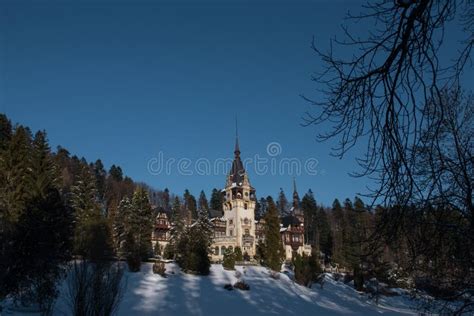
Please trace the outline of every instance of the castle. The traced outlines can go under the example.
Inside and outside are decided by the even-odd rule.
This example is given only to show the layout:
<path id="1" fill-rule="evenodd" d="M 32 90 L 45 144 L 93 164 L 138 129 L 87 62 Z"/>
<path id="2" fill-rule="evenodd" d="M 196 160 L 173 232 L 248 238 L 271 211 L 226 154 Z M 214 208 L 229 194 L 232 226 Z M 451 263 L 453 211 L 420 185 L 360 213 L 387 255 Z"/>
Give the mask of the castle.
<path id="1" fill-rule="evenodd" d="M 239 143 L 237 137 L 234 152 L 234 158 L 230 172 L 227 178 L 225 187 L 222 191 L 223 197 L 223 215 L 220 217 L 215 217 L 211 219 L 215 228 L 225 227 L 225 234 L 214 234 L 213 247 L 214 251 L 212 256 L 213 260 L 221 260 L 226 249 L 235 249 L 235 247 L 241 247 L 242 253 L 246 253 L 251 257 L 255 256 L 256 252 L 256 242 L 255 233 L 256 229 L 255 216 L 256 197 L 255 190 L 251 185 L 249 181 L 248 175 L 244 168 L 240 155 Z"/>
<path id="2" fill-rule="evenodd" d="M 256 194 L 255 188 L 251 186 L 248 175 L 241 160 L 239 142 L 236 137 L 233 163 L 225 184 L 225 188 L 221 191 L 223 203 L 222 207 L 223 211 L 211 210 L 210 215 L 214 233 L 211 257 L 212 261 L 222 261 L 226 250 L 233 250 L 238 246 L 246 257 L 254 258 L 256 254 L 256 247 L 259 242 L 263 242 L 265 238 L 264 229 L 264 219 L 255 220 Z M 280 232 L 286 260 L 291 260 L 294 254 L 311 254 L 311 246 L 305 244 L 304 235 L 304 217 L 299 205 L 299 198 L 294 181 L 293 203 L 289 214 L 280 218 Z M 160 211 L 156 218 L 155 227 L 152 238 L 153 246 L 158 244 L 162 250 L 169 242 L 172 223 L 166 213 Z"/>

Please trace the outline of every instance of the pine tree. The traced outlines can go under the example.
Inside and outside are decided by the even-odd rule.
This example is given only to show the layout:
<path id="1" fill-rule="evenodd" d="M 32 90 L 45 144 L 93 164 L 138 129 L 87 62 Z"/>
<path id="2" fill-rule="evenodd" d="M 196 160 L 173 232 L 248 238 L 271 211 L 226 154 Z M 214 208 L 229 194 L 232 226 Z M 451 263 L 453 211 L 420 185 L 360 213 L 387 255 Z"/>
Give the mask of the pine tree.
<path id="1" fill-rule="evenodd" d="M 242 251 L 240 247 L 235 247 L 234 252 L 235 256 L 235 260 L 238 261 L 242 261 L 244 260 L 243 257 Z"/>
<path id="2" fill-rule="evenodd" d="M 140 186 L 136 188 L 131 202 L 128 198 L 123 198 L 119 205 L 118 212 L 114 226 L 114 233 L 116 240 L 116 245 L 120 250 L 121 254 L 125 255 L 131 272 L 136 272 L 140 270 L 141 261 L 148 258 L 152 253 L 151 235 L 153 230 L 154 216 L 150 203 L 147 190 Z"/>
<path id="3" fill-rule="evenodd" d="M 33 147 L 17 146 L 22 144 L 21 140 L 9 148 L 26 150 L 31 158 L 28 169 L 19 168 L 16 172 L 24 172 L 23 177 L 17 178 L 26 181 L 16 183 L 29 188 L 29 197 L 16 205 L 23 207 L 18 213 L 8 244 L 10 247 L 7 261 L 2 260 L 0 276 L 0 296 L 9 293 L 26 304 L 38 303 L 44 313 L 50 312 L 52 303 L 57 296 L 57 283 L 61 276 L 70 257 L 72 222 L 71 212 L 66 206 L 60 195 L 57 184 L 56 168 L 51 158 L 51 153 L 43 132 L 37 132 Z M 19 128 L 16 132 L 22 133 L 23 145 L 29 133 Z M 14 149 L 12 153 L 18 153 Z"/>
<path id="4" fill-rule="evenodd" d="M 279 216 L 283 216 L 287 215 L 288 211 L 288 201 L 282 188 L 280 188 L 280 191 L 278 197 L 277 206 L 279 214 Z"/>
<path id="5" fill-rule="evenodd" d="M 186 189 L 183 196 L 184 202 L 184 206 L 187 213 L 187 219 L 190 224 L 191 220 L 192 219 L 196 219 L 198 214 L 197 213 L 197 205 L 195 197 L 190 193 L 188 189 Z"/>
<path id="6" fill-rule="evenodd" d="M 153 214 L 149 200 L 148 194 L 143 187 L 139 187 L 134 193 L 132 203 L 134 213 L 139 219 L 136 233 L 139 238 L 139 242 L 141 246 L 141 254 L 144 259 L 150 253 L 151 246 L 151 238 L 153 227 L 154 219 Z"/>
<path id="7" fill-rule="evenodd" d="M 327 216 L 326 212 L 323 207 L 318 207 L 317 214 L 317 218 L 316 220 L 319 239 L 319 250 L 325 254 L 325 261 L 328 262 L 332 255 L 333 238 L 329 222 Z"/>
<path id="8" fill-rule="evenodd" d="M 363 214 L 365 211 L 365 207 L 363 202 L 356 196 L 352 207 L 347 209 L 347 219 L 350 224 L 351 232 L 349 236 L 349 260 L 352 266 L 359 266 L 361 263 L 360 259 L 361 255 L 361 244 L 363 241 L 364 229 L 363 218 Z"/>
<path id="9" fill-rule="evenodd" d="M 10 288 L 10 293 L 16 296 L 26 304 L 38 303 L 45 314 L 50 309 L 54 300 L 58 296 L 57 283 L 61 278 L 70 259 L 72 227 L 72 218 L 71 211 L 67 208 L 62 200 L 58 190 L 49 185 L 47 191 L 41 196 L 32 197 L 28 202 L 24 210 L 19 217 L 15 234 L 11 241 L 12 245 L 15 250 L 13 254 L 14 262 L 9 270 L 4 284 L 17 284 Z"/>
<path id="10" fill-rule="evenodd" d="M 284 257 L 284 252 L 281 240 L 280 233 L 280 222 L 277 208 L 272 198 L 269 196 L 267 200 L 268 209 L 265 215 L 265 224 L 264 228 L 265 234 L 265 238 L 263 251 L 264 255 L 263 261 L 264 265 L 275 271 L 280 271 L 282 261 Z"/>
<path id="11" fill-rule="evenodd" d="M 225 270 L 235 270 L 235 267 L 236 257 L 235 253 L 228 248 L 224 253 L 222 265 Z"/>
<path id="12" fill-rule="evenodd" d="M 306 256 L 304 253 L 303 256 L 296 254 L 292 261 L 294 266 L 294 273 L 295 281 L 299 284 L 311 288 L 312 284 L 317 280 L 322 272 L 321 267 L 317 259 L 317 256 Z"/>
<path id="13" fill-rule="evenodd" d="M 176 196 L 173 203 L 171 211 L 171 221 L 176 224 L 183 221 L 183 216 L 181 204 L 180 200 L 178 196 Z"/>
<path id="14" fill-rule="evenodd" d="M 110 255 L 110 241 L 107 237 L 110 233 L 108 227 L 97 200 L 97 194 L 95 178 L 89 166 L 83 163 L 81 171 L 72 188 L 72 193 L 71 204 L 75 213 L 76 222 L 74 238 L 74 252 L 88 259 L 95 261 Z"/>
<path id="15" fill-rule="evenodd" d="M 20 125 L 16 127 L 8 147 L 2 153 L 0 163 L 0 186 L 3 190 L 0 190 L 0 204 L 3 210 L 3 218 L 13 223 L 18 219 L 28 200 L 32 195 L 31 186 L 32 182 L 31 165 L 32 141 L 31 132 L 26 128 Z"/>
<path id="16" fill-rule="evenodd" d="M 305 240 L 310 244 L 311 244 L 316 252 L 319 253 L 319 241 L 316 221 L 318 208 L 313 194 L 310 189 L 305 195 L 302 200 L 301 207 L 304 215 L 305 229 Z"/>
<path id="17" fill-rule="evenodd" d="M 176 261 L 185 272 L 191 272 L 203 275 L 209 274 L 210 268 L 210 260 L 209 255 L 211 251 L 210 247 L 212 242 L 212 227 L 206 212 L 200 209 L 197 221 L 192 225 L 185 227 L 183 233 L 177 236 L 176 247 Z"/>
<path id="18" fill-rule="evenodd" d="M 256 200 L 255 207 L 255 218 L 256 220 L 260 220 L 262 218 L 262 214 L 261 207 L 262 207 L 259 201 L 260 200 Z"/>
<path id="19" fill-rule="evenodd" d="M 355 251 L 355 235 L 354 237 L 355 232 L 354 227 L 356 219 L 352 203 L 349 199 L 345 199 L 343 209 L 345 222 L 350 224 L 345 226 L 347 230 L 344 235 L 343 248 L 344 257 L 346 262 L 347 268 L 353 268 L 357 263 L 354 257 Z"/>
<path id="20" fill-rule="evenodd" d="M 18 250 L 13 245 L 12 241 L 17 235 L 17 228 L 18 220 L 24 211 L 29 198 L 29 188 L 31 173 L 30 167 L 31 141 L 31 136 L 26 129 L 21 126 L 17 126 L 12 136 L 11 123 L 3 114 L 0 121 L 1 125 L 0 173 L 0 299 L 5 295 L 9 293 L 10 287 L 16 288 L 17 284 L 12 268 L 17 264 Z"/>
<path id="21" fill-rule="evenodd" d="M 360 198 L 356 197 L 353 205 L 347 198 L 344 207 L 347 222 L 351 223 L 348 227 L 348 233 L 345 242 L 345 248 L 347 263 L 349 267 L 353 270 L 354 278 L 354 285 L 356 289 L 361 290 L 363 286 L 364 279 L 363 274 L 364 273 L 363 268 L 365 255 L 364 254 L 364 244 L 366 240 L 368 224 L 367 219 L 367 210 L 363 202 Z"/>
<path id="22" fill-rule="evenodd" d="M 218 189 L 214 188 L 212 191 L 210 202 L 210 207 L 212 210 L 223 211 L 222 204 L 222 195 L 220 191 Z"/>
<path id="23" fill-rule="evenodd" d="M 203 210 L 208 214 L 209 210 L 209 207 L 207 199 L 204 191 L 202 190 L 200 193 L 198 205 L 198 209 Z"/>
<path id="24" fill-rule="evenodd" d="M 139 258 L 142 260 L 146 259 L 152 252 L 151 237 L 153 229 L 153 221 L 154 219 L 147 191 L 142 187 L 137 187 L 133 195 L 132 204 L 132 211 L 126 219 L 127 230 L 126 235 L 133 239 L 133 245 L 128 246 L 127 253 L 134 258 Z"/>
<path id="25" fill-rule="evenodd" d="M 343 210 L 341 205 L 338 199 L 335 199 L 332 206 L 332 216 L 334 225 L 333 251 L 333 261 L 338 264 L 342 266 L 346 266 L 346 261 L 344 253 L 344 241 L 346 237 L 347 231 L 347 223 L 345 219 Z"/>
<path id="26" fill-rule="evenodd" d="M 6 115 L 2 114 L 0 114 L 0 152 L 6 149 L 8 146 L 12 137 L 12 126 L 11 122 L 7 117 Z"/>
<path id="27" fill-rule="evenodd" d="M 117 182 L 121 182 L 123 179 L 123 174 L 122 170 L 120 166 L 112 165 L 109 171 L 109 174 L 111 178 Z"/>
<path id="28" fill-rule="evenodd" d="M 130 218 L 131 214 L 133 211 L 132 203 L 128 197 L 124 197 L 120 202 L 113 220 L 113 230 L 114 246 L 117 252 L 121 255 L 125 253 L 125 249 L 122 247 L 126 239 L 126 233 L 127 231 L 126 226 L 126 222 L 128 218 Z"/>
<path id="29" fill-rule="evenodd" d="M 257 220 L 258 220 L 264 217 L 265 214 L 267 209 L 267 204 L 266 199 L 262 197 L 258 202 L 256 206 L 255 212 L 255 216 Z"/>
<path id="30" fill-rule="evenodd" d="M 106 179 L 107 173 L 104 168 L 103 162 L 99 159 L 93 164 L 93 167 L 96 183 L 97 192 L 99 201 L 104 204 L 104 199 L 106 187 Z"/>
<path id="31" fill-rule="evenodd" d="M 72 189 L 72 193 L 71 204 L 75 211 L 78 223 L 82 221 L 86 221 L 90 218 L 97 218 L 100 214 L 100 210 L 99 206 L 97 202 L 97 191 L 95 183 L 95 179 L 88 165 L 87 164 L 83 164 L 80 172 L 76 179 L 75 183 Z"/>
<path id="32" fill-rule="evenodd" d="M 166 212 L 169 212 L 171 208 L 170 203 L 170 197 L 169 190 L 170 189 L 166 188 L 165 189 L 163 192 L 163 207 Z"/>
<path id="33" fill-rule="evenodd" d="M 178 196 L 176 196 L 173 203 L 171 211 L 171 221 L 172 225 L 170 242 L 168 244 L 167 249 L 168 257 L 173 259 L 176 257 L 178 242 L 185 229 L 185 222 L 182 213 L 181 208 L 181 204 Z"/>
<path id="34" fill-rule="evenodd" d="M 198 218 L 195 225 L 192 228 L 191 226 L 193 239 L 195 239 L 195 243 L 193 249 L 196 253 L 198 259 L 196 269 L 199 274 L 204 275 L 209 274 L 210 268 L 210 257 L 213 232 L 212 226 L 209 220 L 208 214 L 204 210 L 200 210 L 198 214 Z"/>
<path id="35" fill-rule="evenodd" d="M 53 187 L 57 188 L 58 184 L 57 182 L 59 178 L 57 168 L 53 162 L 52 156 L 50 150 L 46 137 L 46 133 L 43 131 L 38 131 L 35 135 L 32 152 L 31 177 L 31 185 L 32 193 L 36 196 L 43 196 L 48 193 L 50 188 Z"/>

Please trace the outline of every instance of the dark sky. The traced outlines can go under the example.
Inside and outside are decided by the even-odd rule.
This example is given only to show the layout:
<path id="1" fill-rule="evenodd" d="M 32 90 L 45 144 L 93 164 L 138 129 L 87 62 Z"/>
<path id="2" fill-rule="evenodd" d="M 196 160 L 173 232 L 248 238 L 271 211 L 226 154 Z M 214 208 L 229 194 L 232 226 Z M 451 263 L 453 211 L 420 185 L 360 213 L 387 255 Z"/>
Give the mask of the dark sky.
<path id="1" fill-rule="evenodd" d="M 196 196 L 202 188 L 208 193 L 214 187 L 222 187 L 226 179 L 219 159 L 232 158 L 235 135 L 235 119 L 237 115 L 242 157 L 253 159 L 248 168 L 251 182 L 260 196 L 278 193 L 280 186 L 290 195 L 294 175 L 301 195 L 311 187 L 318 201 L 328 204 L 335 198 L 353 197 L 357 192 L 364 192 L 368 180 L 351 178 L 347 173 L 356 170 L 354 156 L 360 154 L 362 148 L 356 148 L 342 161 L 330 156 L 331 143 L 316 143 L 315 127 L 303 128 L 301 117 L 310 107 L 299 95 L 317 97 L 317 86 L 309 80 L 312 72 L 321 68 L 321 62 L 309 47 L 313 36 L 321 47 L 328 47 L 330 36 L 341 35 L 340 25 L 347 11 L 359 12 L 361 2 L 353 1 L 43 1 L 1 1 L 0 6 L 0 112 L 5 112 L 13 121 L 30 126 L 33 130 L 46 129 L 53 148 L 60 144 L 72 153 L 90 160 L 101 158 L 108 168 L 112 164 L 119 164 L 129 176 L 157 188 L 169 187 L 172 192 L 181 193 L 188 187 Z M 356 24 L 351 29 L 362 34 L 370 29 L 370 25 Z M 257 170 L 255 159 L 266 159 L 259 167 L 267 166 L 266 170 Z M 160 161 L 169 165 L 168 170 L 158 170 Z M 295 164 L 302 168 L 297 175 Z"/>

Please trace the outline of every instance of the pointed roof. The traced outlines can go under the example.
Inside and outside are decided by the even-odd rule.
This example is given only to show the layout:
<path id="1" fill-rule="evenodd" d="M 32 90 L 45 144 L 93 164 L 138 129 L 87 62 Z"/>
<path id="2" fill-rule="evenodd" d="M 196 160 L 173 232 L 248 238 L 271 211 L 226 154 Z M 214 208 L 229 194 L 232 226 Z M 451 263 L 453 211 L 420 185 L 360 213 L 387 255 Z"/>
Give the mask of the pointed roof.
<path id="1" fill-rule="evenodd" d="M 234 152 L 235 156 L 240 156 L 240 150 L 238 137 L 237 135 L 236 139 Z"/>
<path id="2" fill-rule="evenodd" d="M 293 177 L 293 196 L 297 196 L 298 195 L 296 185 L 296 179 L 297 178 Z"/>
<path id="3" fill-rule="evenodd" d="M 281 218 L 281 222 L 283 226 L 283 227 L 287 227 L 291 225 L 294 226 L 299 226 L 301 223 L 297 217 L 291 214 L 286 216 L 285 216 Z"/>
<path id="4" fill-rule="evenodd" d="M 235 156 L 240 156 L 239 137 L 238 139 L 238 129 L 237 118 L 236 116 L 235 127 L 235 135 L 236 139 L 234 152 Z"/>
<path id="5" fill-rule="evenodd" d="M 297 179 L 293 178 L 293 209 L 295 209 L 295 210 L 299 208 L 299 201 L 300 201 L 296 186 L 296 180 Z"/>
<path id="6" fill-rule="evenodd" d="M 246 172 L 240 157 L 240 150 L 238 134 L 237 119 L 236 120 L 236 136 L 234 152 L 234 159 L 232 165 L 231 172 L 230 170 L 231 183 L 235 183 L 240 186 L 244 179 L 244 175 Z"/>
<path id="7" fill-rule="evenodd" d="M 242 161 L 240 157 L 240 152 L 238 140 L 237 138 L 234 153 L 234 159 L 232 165 L 232 167 L 230 173 L 231 178 L 231 182 L 236 184 L 239 185 L 243 182 L 245 171 Z"/>

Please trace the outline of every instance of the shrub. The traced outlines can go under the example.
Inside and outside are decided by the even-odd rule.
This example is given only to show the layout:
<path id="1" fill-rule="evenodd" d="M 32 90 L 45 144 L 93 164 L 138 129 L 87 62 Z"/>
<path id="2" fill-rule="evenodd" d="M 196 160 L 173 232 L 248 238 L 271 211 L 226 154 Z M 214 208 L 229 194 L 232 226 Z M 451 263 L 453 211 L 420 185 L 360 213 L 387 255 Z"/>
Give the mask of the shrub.
<path id="1" fill-rule="evenodd" d="M 163 254 L 163 258 L 166 259 L 170 259 L 168 260 L 174 259 L 174 252 L 173 247 L 169 244 L 168 244 L 164 247 Z"/>
<path id="2" fill-rule="evenodd" d="M 185 228 L 179 235 L 176 242 L 175 253 L 176 251 L 176 261 L 183 271 L 186 272 L 202 275 L 208 275 L 210 271 L 210 266 L 211 264 L 209 255 L 211 243 L 211 233 L 208 222 L 207 216 L 204 218 L 204 214 L 200 214 L 200 217 L 194 226 Z"/>
<path id="3" fill-rule="evenodd" d="M 229 291 L 233 290 L 233 286 L 230 284 L 225 284 L 224 286 L 224 290 L 225 289 Z"/>
<path id="4" fill-rule="evenodd" d="M 313 282 L 317 281 L 321 274 L 322 270 L 320 265 L 315 256 L 306 256 L 304 253 L 302 257 L 298 253 L 293 260 L 295 280 L 298 284 L 311 288 Z"/>
<path id="5" fill-rule="evenodd" d="M 261 264 L 263 264 L 263 261 L 265 257 L 264 252 L 264 244 L 262 240 L 260 240 L 256 246 L 256 253 L 254 257 L 254 259 L 258 261 Z"/>
<path id="6" fill-rule="evenodd" d="M 9 221 L 4 221 L 5 217 L 0 218 L 0 253 L 0 301 L 7 295 L 27 306 L 38 306 L 43 315 L 50 314 L 58 293 L 58 285 L 68 261 L 70 260 L 70 244 L 72 232 L 72 217 L 71 210 L 65 206 L 59 192 L 46 183 L 44 194 L 32 198 L 27 201 L 26 205 L 21 211 L 15 225 Z"/>
<path id="7" fill-rule="evenodd" d="M 415 285 L 417 290 L 421 290 L 434 297 L 456 297 L 456 291 L 451 284 L 442 283 L 437 280 L 427 277 L 416 277 L 415 280 Z"/>
<path id="8" fill-rule="evenodd" d="M 246 283 L 243 281 L 239 281 L 237 282 L 232 286 L 235 288 L 240 289 L 238 290 L 243 290 L 247 291 L 250 290 L 250 286 Z"/>
<path id="9" fill-rule="evenodd" d="M 163 277 L 166 277 L 166 270 L 164 262 L 158 262 L 158 261 L 153 264 L 153 273 L 158 274 Z"/>
<path id="10" fill-rule="evenodd" d="M 207 246 L 206 249 L 203 245 L 199 245 L 193 249 L 190 247 L 188 252 L 185 252 L 184 255 L 181 255 L 178 260 L 178 263 L 183 270 L 188 273 L 203 275 L 208 275 L 210 270 L 210 260 L 208 255 Z"/>
<path id="11" fill-rule="evenodd" d="M 234 253 L 235 257 L 235 261 L 243 261 L 244 259 L 243 260 L 243 255 L 240 247 L 235 247 Z"/>
<path id="12" fill-rule="evenodd" d="M 244 252 L 243 256 L 243 260 L 246 261 L 250 261 L 250 254 L 249 256 L 248 252 Z"/>
<path id="13" fill-rule="evenodd" d="M 128 268 L 130 272 L 139 272 L 141 267 L 141 259 L 140 257 L 132 256 L 128 256 L 127 258 L 127 262 Z"/>
<path id="14" fill-rule="evenodd" d="M 111 242 L 111 234 L 109 226 L 105 218 L 101 218 L 97 219 L 92 219 L 83 225 L 83 229 L 82 246 L 84 248 L 77 253 L 81 255 L 85 258 L 93 262 L 101 261 L 103 260 L 110 259 L 113 253 Z"/>
<path id="15" fill-rule="evenodd" d="M 223 265 L 224 269 L 229 270 L 234 270 L 235 268 L 235 255 L 232 251 L 226 250 L 225 254 L 224 252 L 224 256 Z"/>
<path id="16" fill-rule="evenodd" d="M 125 286 L 123 279 L 123 269 L 120 264 L 99 263 L 99 264 L 84 261 L 73 263 L 67 281 L 67 290 L 66 299 L 70 309 L 70 315 L 78 316 L 83 315 L 98 315 L 109 316 L 115 314 L 122 298 Z"/>

